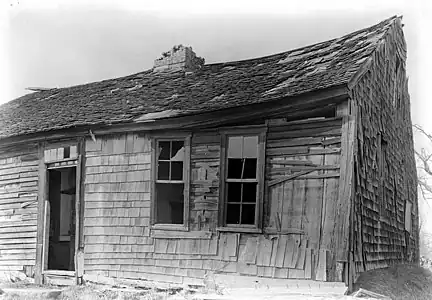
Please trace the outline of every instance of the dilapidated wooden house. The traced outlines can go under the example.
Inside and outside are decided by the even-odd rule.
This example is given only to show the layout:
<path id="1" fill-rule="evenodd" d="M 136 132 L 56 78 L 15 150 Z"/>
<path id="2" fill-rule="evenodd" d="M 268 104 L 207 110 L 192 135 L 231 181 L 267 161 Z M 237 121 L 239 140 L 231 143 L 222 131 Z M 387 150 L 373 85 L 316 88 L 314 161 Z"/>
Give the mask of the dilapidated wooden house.
<path id="1" fill-rule="evenodd" d="M 208 274 L 229 274 L 273 278 L 352 282 L 360 272 L 400 262 L 416 262 L 418 258 L 418 209 L 416 191 L 416 174 L 405 63 L 406 49 L 400 17 L 393 17 L 376 25 L 333 40 L 270 56 L 234 62 L 207 64 L 188 47 L 176 47 L 155 61 L 154 68 L 134 75 L 71 87 L 48 89 L 26 95 L 0 106 L 0 271 L 21 270 L 41 281 L 68 275 L 79 281 L 91 275 L 199 285 Z"/>

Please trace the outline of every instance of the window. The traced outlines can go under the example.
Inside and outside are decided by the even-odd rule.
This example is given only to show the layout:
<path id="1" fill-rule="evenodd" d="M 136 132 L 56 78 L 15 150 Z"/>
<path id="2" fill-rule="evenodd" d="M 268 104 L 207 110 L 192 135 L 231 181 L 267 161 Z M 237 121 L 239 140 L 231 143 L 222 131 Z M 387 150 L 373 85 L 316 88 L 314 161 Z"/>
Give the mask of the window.
<path id="1" fill-rule="evenodd" d="M 168 139 L 155 139 L 153 153 L 154 157 L 153 162 L 154 175 L 152 197 L 153 197 L 152 220 L 152 224 L 159 225 L 186 225 L 188 213 L 189 185 L 188 187 L 189 177 L 189 139 L 182 138 Z"/>
<path id="2" fill-rule="evenodd" d="M 222 218 L 221 222 L 224 227 L 237 227 L 256 228 L 260 227 L 259 221 L 261 218 L 261 206 L 263 194 L 263 172 L 260 167 L 263 163 L 264 147 L 265 135 L 257 133 L 240 135 L 226 135 L 223 137 L 224 141 L 224 161 L 220 163 L 223 167 L 222 190 Z"/>

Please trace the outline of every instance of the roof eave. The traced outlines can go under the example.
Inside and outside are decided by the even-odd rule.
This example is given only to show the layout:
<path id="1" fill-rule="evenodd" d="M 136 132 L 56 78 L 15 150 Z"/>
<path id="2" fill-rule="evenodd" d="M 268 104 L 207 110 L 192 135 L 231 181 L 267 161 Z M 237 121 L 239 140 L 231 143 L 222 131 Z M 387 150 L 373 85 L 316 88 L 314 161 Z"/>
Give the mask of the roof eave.
<path id="1" fill-rule="evenodd" d="M 348 88 L 346 84 L 341 85 L 283 98 L 265 103 L 247 105 L 230 108 L 170 117 L 153 120 L 149 122 L 123 122 L 110 125 L 106 124 L 100 125 L 85 125 L 85 126 L 38 132 L 28 134 L 4 137 L 0 139 L 0 148 L 11 146 L 22 143 L 47 141 L 52 140 L 90 136 L 89 129 L 96 135 L 119 133 L 128 131 L 185 130 L 193 130 L 197 128 L 204 128 L 215 127 L 234 122 L 246 122 L 251 119 L 271 117 L 276 117 L 282 114 L 288 115 L 291 113 L 313 108 L 319 106 L 323 106 L 340 102 L 348 97 Z"/>

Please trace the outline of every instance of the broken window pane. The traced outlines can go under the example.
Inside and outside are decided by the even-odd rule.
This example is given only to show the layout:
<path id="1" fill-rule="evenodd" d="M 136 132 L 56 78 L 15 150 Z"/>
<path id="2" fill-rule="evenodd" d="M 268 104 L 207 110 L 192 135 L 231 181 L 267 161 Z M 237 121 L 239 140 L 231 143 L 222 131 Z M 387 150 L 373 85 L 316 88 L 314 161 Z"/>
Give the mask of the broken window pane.
<path id="1" fill-rule="evenodd" d="M 183 161 L 184 159 L 184 146 L 183 148 L 184 142 L 182 141 L 174 141 L 172 142 L 171 157 L 171 161 Z"/>
<path id="2" fill-rule="evenodd" d="M 252 225 L 255 223 L 255 204 L 243 204 L 242 207 L 242 213 L 241 220 L 241 224 L 245 224 Z"/>
<path id="3" fill-rule="evenodd" d="M 156 183 L 156 223 L 171 224 L 183 224 L 184 208 L 184 197 L 183 192 L 184 188 L 184 184 L 160 183 Z"/>
<path id="4" fill-rule="evenodd" d="M 229 159 L 228 160 L 228 178 L 233 179 L 240 179 L 242 174 L 243 164 L 242 159 L 235 159 L 231 158 Z"/>
<path id="5" fill-rule="evenodd" d="M 227 185 L 227 193 L 228 197 L 227 198 L 227 202 L 241 202 L 241 190 L 242 188 L 241 183 L 235 182 L 229 182 Z"/>
<path id="6" fill-rule="evenodd" d="M 255 203 L 256 201 L 256 195 L 257 187 L 257 183 L 242 183 L 243 185 L 243 193 L 242 202 L 250 202 Z"/>
<path id="7" fill-rule="evenodd" d="M 237 136 L 233 137 L 229 137 L 228 140 L 228 158 L 242 158 L 242 154 L 243 138 L 242 136 Z"/>
<path id="8" fill-rule="evenodd" d="M 171 164 L 171 180 L 182 180 L 183 178 L 183 162 L 181 161 L 172 161 Z"/>
<path id="9" fill-rule="evenodd" d="M 245 136 L 243 140 L 243 150 L 242 157 L 245 158 L 255 158 L 257 157 L 258 147 L 258 136 Z"/>
<path id="10" fill-rule="evenodd" d="M 257 166 L 257 159 L 255 158 L 248 158 L 244 159 L 244 169 L 242 178 L 245 179 L 254 179 L 256 178 Z"/>
<path id="11" fill-rule="evenodd" d="M 170 162 L 166 161 L 159 161 L 158 164 L 158 177 L 156 177 L 160 180 L 169 180 L 169 174 Z"/>
<path id="12" fill-rule="evenodd" d="M 227 207 L 227 224 L 240 224 L 240 204 L 228 204 Z"/>
<path id="13" fill-rule="evenodd" d="M 161 160 L 169 160 L 170 158 L 170 141 L 159 141 L 159 155 L 158 159 Z"/>

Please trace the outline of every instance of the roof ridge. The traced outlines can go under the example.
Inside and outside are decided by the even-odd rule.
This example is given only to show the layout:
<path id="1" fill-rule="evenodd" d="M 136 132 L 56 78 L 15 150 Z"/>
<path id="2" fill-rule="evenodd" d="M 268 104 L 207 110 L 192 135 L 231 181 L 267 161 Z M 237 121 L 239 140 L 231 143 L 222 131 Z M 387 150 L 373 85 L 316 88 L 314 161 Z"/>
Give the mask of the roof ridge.
<path id="1" fill-rule="evenodd" d="M 381 43 L 380 42 L 384 40 L 388 34 L 390 30 L 397 20 L 402 20 L 402 15 L 400 16 L 395 15 L 383 21 L 377 24 L 377 25 L 382 24 L 386 22 L 392 21 L 390 26 L 387 28 L 385 32 L 375 45 L 365 61 L 363 61 L 356 71 L 349 79 L 346 86 L 350 87 L 356 84 L 361 77 L 366 73 L 367 67 L 373 54 L 376 52 Z"/>
<path id="2" fill-rule="evenodd" d="M 290 53 L 295 52 L 308 48 L 322 44 L 331 42 L 342 38 L 349 35 L 355 35 L 361 32 L 375 27 L 379 27 L 379 25 L 386 23 L 393 19 L 402 18 L 402 16 L 399 17 L 396 15 L 388 18 L 373 25 L 359 29 L 355 31 L 349 32 L 345 34 L 340 35 L 337 37 L 319 42 L 310 44 L 296 48 L 267 55 L 263 56 L 246 59 L 237 60 L 233 61 L 221 62 L 206 64 L 203 66 L 210 66 L 230 64 L 243 63 L 255 60 L 270 58 L 276 56 Z"/>

